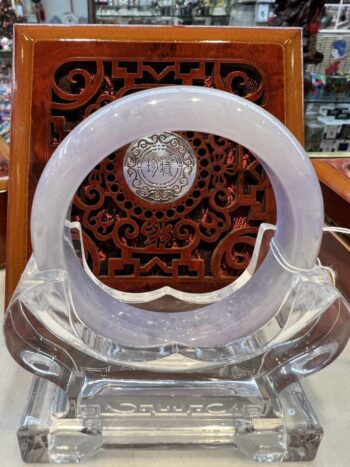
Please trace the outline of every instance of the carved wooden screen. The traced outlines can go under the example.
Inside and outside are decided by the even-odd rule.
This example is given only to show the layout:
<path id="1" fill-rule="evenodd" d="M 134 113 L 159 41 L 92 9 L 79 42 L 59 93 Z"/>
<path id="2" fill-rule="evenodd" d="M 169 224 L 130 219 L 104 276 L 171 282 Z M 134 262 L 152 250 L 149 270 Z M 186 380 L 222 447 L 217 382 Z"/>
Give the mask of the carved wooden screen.
<path id="1" fill-rule="evenodd" d="M 173 84 L 212 87 L 239 95 L 264 107 L 289 126 L 300 139 L 302 134 L 300 44 L 299 30 L 258 30 L 222 28 L 154 28 L 90 27 L 56 28 L 22 26 L 17 28 L 16 66 L 18 81 L 14 97 L 13 154 L 12 169 L 20 168 L 19 178 L 13 182 L 13 192 L 23 186 L 27 193 L 25 208 L 28 216 L 36 184 L 46 162 L 56 147 L 77 124 L 107 103 L 139 90 Z M 246 267 L 252 251 L 259 223 L 275 221 L 275 207 L 271 187 L 260 165 L 249 151 L 235 143 L 213 135 L 190 132 L 177 133 L 191 146 L 197 161 L 196 177 L 189 191 L 175 201 L 157 203 L 137 196 L 126 183 L 122 166 L 127 147 L 120 149 L 99 164 L 81 185 L 74 200 L 71 217 L 82 222 L 86 252 L 91 269 L 100 280 L 120 290 L 132 291 L 151 290 L 166 285 L 193 292 L 217 289 L 233 281 Z M 15 239 L 9 246 L 9 265 L 12 271 L 7 290 L 12 291 L 30 251 L 29 241 L 18 252 Z M 29 143 L 17 134 L 15 129 L 18 122 L 27 126 Z M 29 122 L 20 114 L 19 105 L 31 106 Z M 19 221 L 23 224 L 22 235 L 27 228 L 27 220 L 18 217 L 11 222 L 10 232 Z M 16 156 L 20 141 L 26 145 L 26 156 Z M 18 203 L 12 197 L 10 212 L 20 214 Z M 23 178 L 27 170 L 31 179 L 28 188 Z M 14 266 L 15 257 L 20 258 L 20 268 Z M 21 49 L 26 53 L 24 63 L 20 58 Z"/>

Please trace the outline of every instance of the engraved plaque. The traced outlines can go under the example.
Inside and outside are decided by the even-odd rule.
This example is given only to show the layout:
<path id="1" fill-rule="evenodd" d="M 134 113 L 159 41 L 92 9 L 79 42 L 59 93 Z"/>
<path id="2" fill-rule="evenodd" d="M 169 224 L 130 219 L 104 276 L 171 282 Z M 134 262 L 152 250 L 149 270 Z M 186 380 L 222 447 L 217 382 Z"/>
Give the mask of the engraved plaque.
<path id="1" fill-rule="evenodd" d="M 125 154 L 123 168 L 125 180 L 130 189 L 139 197 L 149 202 L 163 203 L 175 201 L 187 193 L 191 188 L 195 179 L 197 166 L 196 162 L 196 158 L 190 145 L 181 137 L 173 133 L 168 132 L 164 132 L 139 139 L 132 143 Z"/>

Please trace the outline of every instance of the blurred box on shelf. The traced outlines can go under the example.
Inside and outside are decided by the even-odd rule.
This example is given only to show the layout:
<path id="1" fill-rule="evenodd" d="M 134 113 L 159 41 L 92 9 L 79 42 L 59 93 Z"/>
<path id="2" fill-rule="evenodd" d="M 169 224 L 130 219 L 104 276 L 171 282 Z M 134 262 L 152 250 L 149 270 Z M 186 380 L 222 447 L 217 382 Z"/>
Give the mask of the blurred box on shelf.
<path id="1" fill-rule="evenodd" d="M 324 125 L 324 129 L 323 138 L 326 139 L 335 139 L 339 133 L 340 133 L 342 128 L 342 124 L 338 121 L 337 121 L 332 117 L 320 117 L 319 116 L 318 121 Z"/>
<path id="2" fill-rule="evenodd" d="M 308 120 L 305 125 L 305 132 L 306 150 L 309 151 L 318 151 L 320 150 L 320 146 L 323 136 L 324 130 L 324 126 L 320 123 L 313 121 L 308 122 Z"/>
<path id="3" fill-rule="evenodd" d="M 339 137 L 342 139 L 347 140 L 349 140 L 350 138 L 350 122 L 348 123 L 343 123 L 340 133 Z"/>
<path id="4" fill-rule="evenodd" d="M 329 95 L 333 96 L 342 97 L 349 95 L 350 87 L 350 82 L 348 76 L 327 76 L 325 85 L 323 89 L 323 95 L 325 96 Z"/>
<path id="5" fill-rule="evenodd" d="M 350 143 L 350 141 L 348 140 L 337 140 L 335 144 L 335 152 L 338 152 L 349 151 Z"/>
<path id="6" fill-rule="evenodd" d="M 312 141 L 310 142 L 306 141 L 305 144 L 305 148 L 307 152 L 318 152 L 321 150 L 320 145 L 321 143 L 318 141 Z"/>
<path id="7" fill-rule="evenodd" d="M 314 152 L 323 151 L 321 152 L 348 151 L 350 148 L 350 118 L 349 120 L 350 113 L 344 112 L 345 119 L 339 119 L 333 116 L 321 116 L 317 117 L 317 111 L 307 111 L 305 115 L 306 119 L 305 124 L 305 147 L 307 151 Z M 323 106 L 322 112 L 326 113 L 331 111 L 331 106 Z"/>
<path id="8" fill-rule="evenodd" d="M 270 5 L 265 3 L 260 3 L 256 5 L 255 16 L 255 22 L 258 23 L 267 23 L 270 13 Z"/>
<path id="9" fill-rule="evenodd" d="M 323 152 L 334 152 L 334 149 L 336 142 L 335 138 L 330 140 L 323 140 L 320 145 L 320 150 Z"/>
<path id="10" fill-rule="evenodd" d="M 335 104 L 333 103 L 331 104 L 324 104 L 320 105 L 319 110 L 319 115 L 322 116 L 328 116 L 333 112 L 336 110 Z"/>
<path id="11" fill-rule="evenodd" d="M 344 104 L 336 104 L 333 109 L 329 107 L 330 108 L 325 108 L 325 106 L 321 106 L 320 108 L 320 112 L 321 116 L 327 117 L 331 117 L 337 120 L 349 120 L 350 118 L 350 113 L 349 109 L 350 103 L 349 104 L 345 104 L 345 109 L 343 106 Z M 322 115 L 321 112 L 321 108 L 322 110 Z"/>

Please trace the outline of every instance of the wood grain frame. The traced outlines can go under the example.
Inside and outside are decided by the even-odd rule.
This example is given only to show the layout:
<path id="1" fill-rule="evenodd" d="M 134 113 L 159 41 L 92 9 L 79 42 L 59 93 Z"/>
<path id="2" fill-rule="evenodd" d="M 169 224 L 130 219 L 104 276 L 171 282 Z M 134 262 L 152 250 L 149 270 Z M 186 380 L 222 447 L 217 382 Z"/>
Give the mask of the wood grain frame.
<path id="1" fill-rule="evenodd" d="M 35 187 L 36 181 L 31 179 L 31 174 L 29 169 L 31 154 L 33 150 L 32 137 L 36 123 L 32 113 L 33 106 L 45 108 L 45 94 L 40 102 L 33 102 L 33 88 L 36 79 L 44 80 L 46 77 L 41 72 L 46 60 L 55 61 L 54 44 L 64 43 L 67 61 L 70 56 L 70 45 L 77 45 L 99 47 L 104 43 L 126 42 L 132 45 L 136 42 L 181 43 L 190 47 L 194 44 L 209 43 L 217 44 L 218 49 L 223 44 L 233 44 L 238 47 L 242 44 L 254 44 L 264 47 L 273 44 L 279 46 L 282 51 L 284 76 L 283 109 L 284 114 L 281 118 L 298 139 L 303 143 L 302 51 L 301 30 L 296 28 L 287 29 L 265 28 L 197 27 L 168 27 L 158 26 L 154 27 L 132 26 L 54 26 L 16 25 L 15 30 L 15 43 L 12 112 L 11 149 L 11 165 L 10 170 L 7 245 L 6 303 L 10 299 L 27 262 L 30 251 L 29 224 L 30 206 L 30 193 Z M 38 49 L 42 52 L 38 58 Z M 274 58 L 266 56 L 266 60 Z"/>

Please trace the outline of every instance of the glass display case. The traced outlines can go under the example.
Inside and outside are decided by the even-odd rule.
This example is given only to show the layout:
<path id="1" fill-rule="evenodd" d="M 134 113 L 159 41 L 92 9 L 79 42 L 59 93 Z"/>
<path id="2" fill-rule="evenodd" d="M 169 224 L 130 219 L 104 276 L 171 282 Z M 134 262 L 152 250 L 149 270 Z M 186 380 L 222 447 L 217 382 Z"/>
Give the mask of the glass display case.
<path id="1" fill-rule="evenodd" d="M 94 19 L 97 23 L 128 24 L 168 24 L 172 25 L 181 24 L 197 24 L 208 25 L 212 24 L 225 25 L 229 24 L 229 2 L 226 0 L 217 0 L 213 2 L 209 0 L 200 0 L 196 2 L 185 0 L 111 0 L 107 1 L 93 1 Z"/>
<path id="2" fill-rule="evenodd" d="M 204 0 L 192 1 L 186 0 L 89 0 L 90 21 L 99 23 L 128 24 L 178 24 L 231 25 L 246 26 L 266 24 L 273 11 L 274 0 L 252 1 Z"/>
<path id="3" fill-rule="evenodd" d="M 325 16 L 328 19 L 323 23 L 322 27 L 332 29 L 348 29 L 350 26 L 350 0 L 339 0 L 325 3 Z"/>
<path id="4" fill-rule="evenodd" d="M 350 56 L 348 52 L 350 47 L 350 31 L 323 30 L 318 34 L 316 47 L 323 56 L 323 60 L 318 64 L 310 64 L 306 66 L 305 85 L 305 141 L 307 150 L 313 152 L 331 152 L 348 151 L 350 147 Z"/>
<path id="5" fill-rule="evenodd" d="M 12 71 L 12 67 L 11 52 L 0 52 L 0 134 L 5 140 L 7 143 L 9 140 L 10 120 L 11 102 L 11 89 Z"/>

